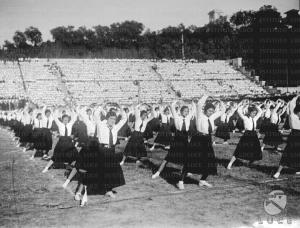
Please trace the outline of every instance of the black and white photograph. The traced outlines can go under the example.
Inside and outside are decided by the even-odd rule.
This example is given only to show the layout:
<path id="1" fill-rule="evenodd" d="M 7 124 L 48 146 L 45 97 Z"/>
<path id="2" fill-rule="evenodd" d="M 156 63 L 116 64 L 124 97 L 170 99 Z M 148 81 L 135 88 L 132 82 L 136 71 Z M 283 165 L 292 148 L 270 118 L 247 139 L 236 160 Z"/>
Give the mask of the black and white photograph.
<path id="1" fill-rule="evenodd" d="M 0 0 L 0 227 L 9 228 L 77 227 L 116 228 L 179 228 L 186 227 L 209 228 L 300 228 L 300 0 L 63 0 Z"/>

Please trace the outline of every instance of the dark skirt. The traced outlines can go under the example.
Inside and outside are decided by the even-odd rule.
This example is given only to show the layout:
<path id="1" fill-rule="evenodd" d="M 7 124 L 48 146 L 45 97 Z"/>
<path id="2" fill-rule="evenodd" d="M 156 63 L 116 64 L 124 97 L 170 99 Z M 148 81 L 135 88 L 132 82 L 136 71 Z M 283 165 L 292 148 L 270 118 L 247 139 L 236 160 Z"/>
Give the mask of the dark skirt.
<path id="1" fill-rule="evenodd" d="M 77 120 L 74 124 L 72 128 L 72 134 L 74 137 L 76 142 L 81 146 L 85 145 L 88 141 L 87 128 L 84 122 L 82 121 Z"/>
<path id="2" fill-rule="evenodd" d="M 52 135 L 50 131 L 50 129 L 46 128 L 36 128 L 38 129 L 34 129 L 33 133 L 34 147 L 35 149 L 40 150 L 48 150 L 48 151 L 52 149 Z"/>
<path id="3" fill-rule="evenodd" d="M 0 118 L 0 126 L 4 126 L 4 119 L 2 118 Z"/>
<path id="4" fill-rule="evenodd" d="M 148 127 L 152 130 L 150 131 L 158 132 L 160 128 L 160 122 L 159 118 L 154 118 L 148 122 L 147 126 L 150 126 Z"/>
<path id="5" fill-rule="evenodd" d="M 265 136 L 263 142 L 264 144 L 272 146 L 277 146 L 282 143 L 282 136 L 278 129 L 278 125 L 274 124 L 270 124 L 266 130 L 265 132 Z"/>
<path id="6" fill-rule="evenodd" d="M 172 138 L 171 125 L 170 125 L 163 123 L 161 126 L 157 136 L 155 140 L 154 139 L 154 143 L 155 143 L 168 146 L 169 145 L 170 145 Z"/>
<path id="7" fill-rule="evenodd" d="M 23 124 L 21 122 L 17 121 L 15 131 L 15 135 L 16 137 L 20 137 L 23 126 Z"/>
<path id="8" fill-rule="evenodd" d="M 121 137 L 129 137 L 131 134 L 131 130 L 128 124 L 128 121 L 127 121 L 118 132 L 118 136 Z"/>
<path id="9" fill-rule="evenodd" d="M 78 155 L 78 151 L 77 151 L 71 138 L 71 137 L 64 136 L 60 136 L 60 137 L 54 149 L 53 155 L 51 159 L 54 161 L 54 167 L 57 168 L 64 168 L 64 163 L 69 163 L 69 164 L 76 160 L 76 159 Z"/>
<path id="10" fill-rule="evenodd" d="M 224 140 L 225 140 L 225 141 L 230 139 L 230 128 L 228 123 L 221 123 L 217 128 L 215 135 L 215 136 Z"/>
<path id="11" fill-rule="evenodd" d="M 167 155 L 164 160 L 175 164 L 184 165 L 186 160 L 186 158 L 188 151 L 189 147 L 188 149 L 189 142 L 188 144 L 188 133 L 179 131 L 176 131 L 175 134 L 174 139 L 171 141 L 170 150 L 169 150 Z"/>
<path id="12" fill-rule="evenodd" d="M 26 125 L 23 127 L 21 132 L 20 133 L 20 142 L 23 143 L 29 143 L 33 142 L 32 138 L 33 128 L 32 130 L 32 125 L 26 124 L 28 125 Z"/>
<path id="13" fill-rule="evenodd" d="M 287 166 L 291 168 L 296 169 L 298 172 L 300 169 L 300 130 L 295 130 L 293 129 L 291 133 L 288 137 L 287 145 L 282 155 L 282 157 L 280 163 L 283 166 Z"/>
<path id="14" fill-rule="evenodd" d="M 245 131 L 245 132 L 241 138 L 234 153 L 234 156 L 237 158 L 250 161 L 254 161 L 261 160 L 262 158 L 262 153 L 260 144 L 256 131 Z"/>
<path id="15" fill-rule="evenodd" d="M 206 174 L 216 175 L 217 173 L 217 166 L 214 151 L 212 145 L 212 141 L 211 136 L 207 135 L 203 135 L 199 133 L 195 134 L 197 135 L 192 136 L 190 143 L 186 161 L 184 165 L 183 171 L 188 172 L 195 174 L 199 174 L 208 175 Z"/>
<path id="16" fill-rule="evenodd" d="M 125 185 L 125 180 L 122 169 L 120 165 L 120 162 L 122 158 L 122 154 L 116 154 L 115 152 L 115 148 L 106 148 L 101 145 L 100 145 L 99 149 L 100 163 L 100 189 L 102 189 L 104 193 L 113 189 L 120 186 Z"/>
<path id="17" fill-rule="evenodd" d="M 130 156 L 135 157 L 139 159 L 142 157 L 147 157 L 147 153 L 146 148 L 144 142 L 143 133 L 136 131 L 134 131 L 129 139 L 124 151 L 124 155 L 126 156 Z"/>
<path id="18" fill-rule="evenodd" d="M 87 142 L 85 143 L 87 144 L 82 145 L 82 148 L 77 158 L 76 163 L 76 168 L 85 170 L 89 172 L 93 172 L 97 169 L 99 161 L 99 142 L 97 137 L 89 137 Z"/>
<path id="19" fill-rule="evenodd" d="M 237 120 L 236 127 L 239 131 L 243 131 L 244 129 L 244 124 L 243 119 L 239 117 Z"/>
<path id="20" fill-rule="evenodd" d="M 271 123 L 270 118 L 266 118 L 262 119 L 260 124 L 258 124 L 258 128 L 260 129 L 260 133 L 265 133 L 269 131 L 271 126 Z"/>
<path id="21" fill-rule="evenodd" d="M 99 183 L 101 182 L 100 177 L 100 164 L 99 145 L 98 138 L 94 137 L 89 137 L 87 143 L 83 145 L 81 150 L 77 158 L 75 167 L 80 171 L 81 169 L 81 178 L 82 184 L 87 185 L 89 189 L 92 189 L 96 191 L 99 187 Z"/>

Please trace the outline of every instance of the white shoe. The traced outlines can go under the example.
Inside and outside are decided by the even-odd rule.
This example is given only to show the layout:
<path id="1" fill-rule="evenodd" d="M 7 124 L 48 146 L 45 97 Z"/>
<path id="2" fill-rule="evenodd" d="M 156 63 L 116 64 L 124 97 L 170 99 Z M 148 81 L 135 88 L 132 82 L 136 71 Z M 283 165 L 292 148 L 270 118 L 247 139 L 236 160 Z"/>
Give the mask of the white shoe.
<path id="1" fill-rule="evenodd" d="M 79 201 L 80 201 L 82 196 L 81 193 L 77 192 L 74 197 L 74 200 Z"/>
<path id="2" fill-rule="evenodd" d="M 201 186 L 210 187 L 208 188 L 214 187 L 206 181 L 204 180 L 200 180 L 199 183 L 200 188 Z"/>
<path id="3" fill-rule="evenodd" d="M 168 150 L 170 149 L 170 146 L 165 146 L 165 149 Z"/>
<path id="4" fill-rule="evenodd" d="M 116 198 L 115 194 L 111 191 L 110 191 L 105 194 L 105 195 L 112 198 Z"/>
<path id="5" fill-rule="evenodd" d="M 85 192 L 83 196 L 81 201 L 80 206 L 83 207 L 86 205 L 88 200 L 86 186 L 85 188 Z"/>
<path id="6" fill-rule="evenodd" d="M 155 146 L 152 146 L 150 149 L 150 151 L 153 151 L 155 148 Z"/>
<path id="7" fill-rule="evenodd" d="M 295 173 L 297 174 L 295 175 L 300 175 L 300 171 L 299 171 Z"/>
<path id="8" fill-rule="evenodd" d="M 124 165 L 124 161 L 121 161 L 120 164 L 120 166 L 123 166 Z"/>
<path id="9" fill-rule="evenodd" d="M 278 179 L 280 175 L 280 174 L 281 173 L 277 172 L 272 176 L 276 179 Z"/>
<path id="10" fill-rule="evenodd" d="M 152 175 L 152 179 L 155 179 L 159 177 L 160 174 L 161 173 L 157 171 L 156 173 Z"/>
<path id="11" fill-rule="evenodd" d="M 69 181 L 71 180 L 67 179 L 62 186 L 64 188 L 68 187 L 66 186 L 71 182 Z"/>
<path id="12" fill-rule="evenodd" d="M 48 169 L 46 168 L 41 172 L 44 173 L 48 172 Z"/>
<path id="13" fill-rule="evenodd" d="M 187 173 L 187 177 L 190 177 L 194 175 L 191 173 Z"/>
<path id="14" fill-rule="evenodd" d="M 184 190 L 184 182 L 183 181 L 179 181 L 176 185 L 177 185 L 178 189 L 183 190 Z"/>
<path id="15" fill-rule="evenodd" d="M 142 162 L 138 160 L 136 162 L 137 167 L 138 166 L 142 165 Z"/>

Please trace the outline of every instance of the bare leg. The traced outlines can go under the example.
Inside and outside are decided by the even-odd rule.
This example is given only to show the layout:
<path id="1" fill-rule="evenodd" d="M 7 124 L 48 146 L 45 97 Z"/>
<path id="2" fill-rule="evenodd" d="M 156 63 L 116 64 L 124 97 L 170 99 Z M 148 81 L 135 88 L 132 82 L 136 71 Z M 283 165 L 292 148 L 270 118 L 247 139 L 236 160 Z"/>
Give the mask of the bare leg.
<path id="1" fill-rule="evenodd" d="M 43 173 L 47 172 L 50 167 L 51 167 L 54 162 L 53 160 L 50 160 L 42 172 Z"/>
<path id="2" fill-rule="evenodd" d="M 121 166 L 124 165 L 126 158 L 126 156 L 124 154 L 122 160 L 120 163 Z"/>
<path id="3" fill-rule="evenodd" d="M 154 179 L 158 177 L 165 167 L 167 163 L 166 159 L 165 161 L 164 159 L 162 163 L 160 166 L 158 171 L 153 175 L 152 174 L 152 179 Z"/>
<path id="4" fill-rule="evenodd" d="M 177 183 L 177 187 L 181 190 L 184 190 L 184 180 L 187 174 L 184 170 L 181 175 L 180 181 Z"/>
<path id="5" fill-rule="evenodd" d="M 66 188 L 67 186 L 75 175 L 76 175 L 77 171 L 76 167 L 75 169 L 74 167 L 71 172 L 63 185 L 63 188 Z"/>
<path id="6" fill-rule="evenodd" d="M 152 147 L 151 146 L 150 151 L 153 151 L 155 149 L 156 143 L 154 143 Z"/>
<path id="7" fill-rule="evenodd" d="M 79 184 L 79 186 L 77 192 L 75 193 L 75 197 L 73 198 L 77 201 L 80 201 L 81 199 L 82 193 L 84 186 L 83 184 Z"/>
<path id="8" fill-rule="evenodd" d="M 228 165 L 227 168 L 227 169 L 231 169 L 232 166 L 236 159 L 236 157 L 234 156 L 232 156 L 231 160 Z"/>
<path id="9" fill-rule="evenodd" d="M 87 186 L 84 186 L 84 194 L 82 199 L 81 202 L 80 206 L 82 207 L 85 206 L 88 200 L 87 191 Z"/>
<path id="10" fill-rule="evenodd" d="M 284 167 L 280 165 L 278 168 L 277 172 L 275 173 L 273 177 L 277 179 L 280 175 L 281 172 L 283 168 Z"/>

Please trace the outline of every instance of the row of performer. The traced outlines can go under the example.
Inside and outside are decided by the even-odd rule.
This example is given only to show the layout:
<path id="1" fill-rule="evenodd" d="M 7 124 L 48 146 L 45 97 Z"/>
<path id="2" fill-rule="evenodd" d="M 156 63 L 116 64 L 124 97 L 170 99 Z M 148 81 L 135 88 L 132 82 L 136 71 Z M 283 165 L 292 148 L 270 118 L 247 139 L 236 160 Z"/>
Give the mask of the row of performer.
<path id="1" fill-rule="evenodd" d="M 157 170 L 152 176 L 153 179 L 158 178 L 168 163 L 176 164 L 182 167 L 177 184 L 178 189 L 184 190 L 184 180 L 188 177 L 195 174 L 199 175 L 199 186 L 208 187 L 213 187 L 207 180 L 208 176 L 217 174 L 217 164 L 215 155 L 213 138 L 219 138 L 223 140 L 223 144 L 227 145 L 232 133 L 238 131 L 243 133 L 226 168 L 231 169 L 236 159 L 246 160 L 251 163 L 261 160 L 265 146 L 269 146 L 278 153 L 282 153 L 279 166 L 273 177 L 278 178 L 284 167 L 295 170 L 296 175 L 300 173 L 300 100 L 298 95 L 289 101 L 280 100 L 274 101 L 268 99 L 264 101 L 256 102 L 245 99 L 240 102 L 223 102 L 204 95 L 200 99 L 189 102 L 175 101 L 170 104 L 160 104 L 156 105 L 142 104 L 123 106 L 114 103 L 96 104 L 89 106 L 79 106 L 71 105 L 52 107 L 44 105 L 37 106 L 29 102 L 21 109 L 0 112 L 0 126 L 8 132 L 15 142 L 17 147 L 23 147 L 23 151 L 33 151 L 31 159 L 39 157 L 48 162 L 42 172 L 47 173 L 50 168 L 61 169 L 69 168 L 70 172 L 63 186 L 65 188 L 77 173 L 79 177 L 78 186 L 75 198 L 83 207 L 87 202 L 88 194 L 97 192 L 112 197 L 116 197 L 116 188 L 125 184 L 122 168 L 128 157 L 135 159 L 137 166 L 142 166 L 147 158 L 147 148 L 152 151 L 159 147 L 166 151 L 166 155 Z M 282 130 L 289 132 L 285 148 L 279 148 L 283 143 Z M 115 150 L 122 140 L 125 140 L 125 149 L 121 152 Z M 53 149 L 52 157 L 48 153 L 52 150 L 55 137 L 59 138 Z M 263 135 L 262 143 L 258 138 Z M 152 144 L 148 143 L 153 140 Z"/>

